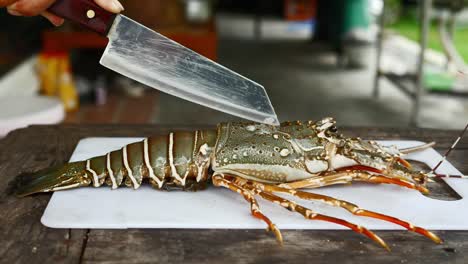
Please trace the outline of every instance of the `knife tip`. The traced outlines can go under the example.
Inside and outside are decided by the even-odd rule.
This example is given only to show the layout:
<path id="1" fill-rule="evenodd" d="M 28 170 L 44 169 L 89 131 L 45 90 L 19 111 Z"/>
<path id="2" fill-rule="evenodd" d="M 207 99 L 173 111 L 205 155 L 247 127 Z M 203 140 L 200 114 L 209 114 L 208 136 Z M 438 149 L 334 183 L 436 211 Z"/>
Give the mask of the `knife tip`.
<path id="1" fill-rule="evenodd" d="M 265 119 L 264 122 L 265 123 L 270 125 L 279 126 L 280 124 L 280 123 L 277 117 L 269 117 Z"/>

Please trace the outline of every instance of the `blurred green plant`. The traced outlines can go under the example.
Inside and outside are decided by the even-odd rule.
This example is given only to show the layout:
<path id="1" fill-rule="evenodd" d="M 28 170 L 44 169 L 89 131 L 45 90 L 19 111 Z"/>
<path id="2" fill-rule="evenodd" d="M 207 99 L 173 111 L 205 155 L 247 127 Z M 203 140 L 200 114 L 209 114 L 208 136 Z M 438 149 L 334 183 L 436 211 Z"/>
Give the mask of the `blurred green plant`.
<path id="1" fill-rule="evenodd" d="M 411 9 L 400 13 L 399 17 L 394 23 L 388 24 L 387 28 L 391 29 L 403 36 L 414 41 L 419 41 L 419 21 L 417 18 L 417 10 Z M 454 36 L 454 42 L 455 46 L 460 54 L 468 64 L 468 27 L 460 27 L 455 27 Z M 442 46 L 438 29 L 437 19 L 433 19 L 430 27 L 428 39 L 428 48 L 444 53 Z"/>
<path id="2" fill-rule="evenodd" d="M 385 1 L 384 18 L 384 24 L 387 26 L 391 25 L 397 22 L 401 16 L 402 8 L 401 0 L 384 0 Z"/>

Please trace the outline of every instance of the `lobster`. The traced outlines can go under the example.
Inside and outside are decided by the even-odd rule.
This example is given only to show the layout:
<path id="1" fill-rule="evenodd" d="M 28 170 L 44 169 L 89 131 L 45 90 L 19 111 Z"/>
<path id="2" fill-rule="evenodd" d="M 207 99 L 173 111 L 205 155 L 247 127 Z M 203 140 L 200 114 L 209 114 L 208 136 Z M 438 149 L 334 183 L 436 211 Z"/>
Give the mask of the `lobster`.
<path id="1" fill-rule="evenodd" d="M 212 130 L 199 130 L 192 132 L 177 132 L 147 138 L 140 142 L 127 145 L 121 149 L 110 152 L 105 155 L 44 170 L 30 174 L 23 174 L 16 178 L 16 194 L 21 197 L 41 192 L 50 192 L 88 186 L 99 187 L 105 184 L 115 189 L 123 185 L 137 189 L 145 182 L 149 182 L 154 188 L 167 190 L 178 189 L 189 191 L 203 190 L 209 182 L 215 186 L 227 188 L 240 194 L 249 203 L 251 214 L 266 223 L 268 230 L 274 233 L 278 241 L 282 244 L 282 235 L 278 228 L 261 210 L 257 201 L 259 197 L 297 213 L 308 219 L 326 221 L 347 227 L 370 238 L 389 251 L 388 245 L 376 234 L 366 228 L 341 219 L 317 213 L 277 194 L 288 195 L 302 199 L 320 202 L 346 210 L 355 215 L 374 218 L 400 225 L 408 230 L 423 235 L 438 244 L 442 241 L 436 234 L 398 218 L 367 210 L 349 202 L 331 197 L 302 190 L 325 186 L 355 182 L 363 182 L 377 184 L 394 184 L 424 193 L 429 193 L 425 185 L 433 173 L 412 170 L 410 163 L 401 157 L 405 154 L 429 147 L 423 146 L 411 149 L 399 150 L 395 147 L 386 147 L 372 141 L 346 137 L 339 133 L 334 118 L 325 118 L 319 121 L 295 122 L 285 122 L 278 126 L 255 123 L 222 123 Z"/>

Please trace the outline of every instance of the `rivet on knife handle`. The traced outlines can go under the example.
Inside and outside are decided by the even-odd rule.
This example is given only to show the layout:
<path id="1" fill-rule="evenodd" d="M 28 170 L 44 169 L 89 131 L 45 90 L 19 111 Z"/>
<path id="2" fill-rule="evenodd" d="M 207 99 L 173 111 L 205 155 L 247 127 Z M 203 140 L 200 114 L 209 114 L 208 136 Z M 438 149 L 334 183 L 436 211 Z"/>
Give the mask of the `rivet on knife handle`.
<path id="1" fill-rule="evenodd" d="M 64 18 L 73 22 L 77 23 L 86 28 L 94 31 L 104 36 L 106 36 L 116 16 L 116 15 L 103 9 L 94 2 L 94 0 L 58 0 L 47 10 L 56 15 Z"/>

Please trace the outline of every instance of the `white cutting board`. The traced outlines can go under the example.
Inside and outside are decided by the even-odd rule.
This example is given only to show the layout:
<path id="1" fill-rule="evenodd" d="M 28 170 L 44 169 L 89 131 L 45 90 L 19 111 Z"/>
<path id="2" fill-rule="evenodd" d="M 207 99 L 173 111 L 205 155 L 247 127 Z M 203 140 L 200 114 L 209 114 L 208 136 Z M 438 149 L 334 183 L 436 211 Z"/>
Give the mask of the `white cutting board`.
<path id="1" fill-rule="evenodd" d="M 228 190 L 211 186 L 206 190 L 197 192 L 167 191 L 157 191 L 146 185 L 136 190 L 124 187 L 113 191 L 108 187 L 104 186 L 97 189 L 90 187 L 54 193 L 41 220 L 44 225 L 54 228 L 82 228 L 86 229 L 97 228 L 103 229 L 110 228 L 120 229 L 131 228 L 203 228 L 234 229 L 265 229 L 264 223 L 250 215 L 249 205 L 241 196 Z M 428 229 L 449 230 L 468 230 L 468 198 L 455 201 L 444 201 L 428 198 L 416 191 L 392 185 L 357 184 L 336 186 L 317 189 L 313 192 L 328 195 L 354 203 L 364 208 L 398 217 Z M 344 227 L 327 222 L 306 220 L 298 214 L 288 211 L 277 205 L 259 199 L 261 209 L 282 229 L 343 229 Z M 141 138 L 90 138 L 80 141 L 70 161 L 84 160 L 120 148 L 126 144 L 142 140 Z M 353 216 L 345 210 L 324 205 L 318 202 L 302 201 L 300 203 L 318 212 L 345 219 L 372 229 L 402 229 L 400 226 L 370 218 Z M 432 167 L 440 160 L 441 156 L 433 148 L 406 157 L 423 162 Z M 468 179 L 446 179 L 448 184 L 463 197 L 468 196 Z M 385 144 L 394 144 L 401 148 L 415 146 L 423 143 L 415 141 L 380 141 Z M 462 175 L 459 171 L 446 161 L 437 172 L 455 175 Z"/>

